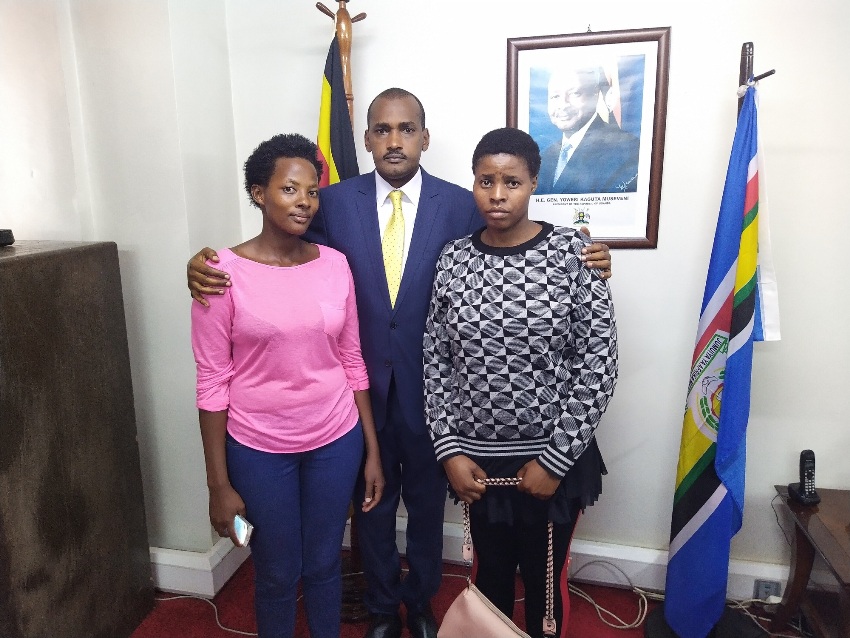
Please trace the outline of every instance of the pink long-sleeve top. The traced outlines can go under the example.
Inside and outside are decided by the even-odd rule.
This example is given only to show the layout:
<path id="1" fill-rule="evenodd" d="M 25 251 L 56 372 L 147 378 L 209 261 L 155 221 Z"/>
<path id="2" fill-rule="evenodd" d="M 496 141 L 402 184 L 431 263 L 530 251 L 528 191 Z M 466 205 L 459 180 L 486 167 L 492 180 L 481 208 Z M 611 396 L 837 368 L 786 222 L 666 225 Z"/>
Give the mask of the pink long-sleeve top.
<path id="1" fill-rule="evenodd" d="M 361 353 L 354 286 L 347 260 L 339 251 L 319 245 L 320 258 L 294 267 L 274 267 L 240 257 L 228 249 L 219 250 L 220 263 L 211 265 L 230 274 L 233 283 L 222 296 L 208 296 L 209 308 L 192 303 L 192 344 L 197 367 L 197 408 L 208 411 L 228 410 L 227 430 L 238 442 L 260 451 L 293 453 L 314 449 L 337 439 L 354 427 L 359 417 L 352 392 L 368 389 L 368 379 Z"/>

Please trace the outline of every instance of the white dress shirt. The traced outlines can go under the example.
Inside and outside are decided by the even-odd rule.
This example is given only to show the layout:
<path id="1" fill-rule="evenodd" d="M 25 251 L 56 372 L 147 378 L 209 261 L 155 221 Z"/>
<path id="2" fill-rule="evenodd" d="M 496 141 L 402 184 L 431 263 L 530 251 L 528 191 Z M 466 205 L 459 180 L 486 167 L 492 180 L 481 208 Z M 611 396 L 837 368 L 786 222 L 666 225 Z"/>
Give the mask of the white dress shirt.
<path id="1" fill-rule="evenodd" d="M 375 171 L 376 187 L 376 202 L 379 227 L 382 238 L 391 216 L 393 208 L 388 194 L 393 190 L 401 190 L 403 194 L 402 199 L 402 212 L 404 220 L 404 244 L 402 258 L 402 272 L 403 274 L 412 237 L 421 192 L 422 182 L 421 168 L 419 169 L 411 179 L 400 189 L 395 189 Z"/>

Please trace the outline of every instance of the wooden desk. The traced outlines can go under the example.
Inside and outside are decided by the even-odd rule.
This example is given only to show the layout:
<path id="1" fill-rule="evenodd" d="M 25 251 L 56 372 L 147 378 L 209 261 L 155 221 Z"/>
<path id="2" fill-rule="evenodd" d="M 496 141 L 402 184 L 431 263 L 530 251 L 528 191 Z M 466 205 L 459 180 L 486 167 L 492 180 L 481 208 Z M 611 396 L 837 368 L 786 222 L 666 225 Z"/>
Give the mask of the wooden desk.
<path id="1" fill-rule="evenodd" d="M 785 594 L 770 625 L 771 633 L 781 631 L 798 609 L 802 611 L 818 635 L 824 638 L 850 638 L 850 490 L 836 490 L 817 488 L 821 501 L 818 505 L 806 506 L 789 499 L 787 486 L 776 485 L 775 489 L 790 512 L 795 524 L 795 538 L 792 547 L 791 571 Z M 837 581 L 839 588 L 838 594 L 806 590 L 809 580 L 816 553 L 820 555 Z"/>

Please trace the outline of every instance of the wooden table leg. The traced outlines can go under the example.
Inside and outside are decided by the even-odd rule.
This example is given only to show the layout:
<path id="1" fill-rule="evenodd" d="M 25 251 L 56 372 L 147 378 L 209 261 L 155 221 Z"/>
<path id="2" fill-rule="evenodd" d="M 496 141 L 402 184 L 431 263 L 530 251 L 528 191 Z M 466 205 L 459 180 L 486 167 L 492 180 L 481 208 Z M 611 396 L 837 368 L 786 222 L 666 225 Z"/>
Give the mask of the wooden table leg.
<path id="1" fill-rule="evenodd" d="M 809 581 L 815 557 L 815 550 L 802 531 L 799 526 L 795 525 L 795 542 L 792 548 L 790 575 L 789 581 L 782 601 L 779 605 L 776 613 L 770 624 L 770 632 L 776 632 L 782 630 L 791 618 L 798 610 Z"/>
<path id="2" fill-rule="evenodd" d="M 839 593 L 839 611 L 841 626 L 845 636 L 850 636 L 850 587 L 843 587 Z"/>

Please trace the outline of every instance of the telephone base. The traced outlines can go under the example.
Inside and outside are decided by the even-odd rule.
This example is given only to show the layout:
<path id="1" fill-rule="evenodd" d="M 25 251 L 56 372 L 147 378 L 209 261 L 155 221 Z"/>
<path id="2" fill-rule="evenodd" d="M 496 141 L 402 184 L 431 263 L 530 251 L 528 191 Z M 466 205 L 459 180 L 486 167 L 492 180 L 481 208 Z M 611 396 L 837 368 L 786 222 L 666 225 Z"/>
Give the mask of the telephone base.
<path id="1" fill-rule="evenodd" d="M 795 501 L 804 505 L 813 505 L 818 504 L 821 500 L 816 490 L 807 495 L 800 488 L 800 483 L 792 483 L 788 485 L 788 493 L 790 498 Z"/>

